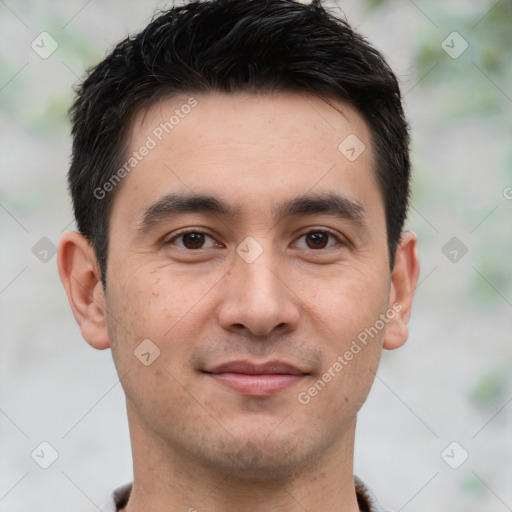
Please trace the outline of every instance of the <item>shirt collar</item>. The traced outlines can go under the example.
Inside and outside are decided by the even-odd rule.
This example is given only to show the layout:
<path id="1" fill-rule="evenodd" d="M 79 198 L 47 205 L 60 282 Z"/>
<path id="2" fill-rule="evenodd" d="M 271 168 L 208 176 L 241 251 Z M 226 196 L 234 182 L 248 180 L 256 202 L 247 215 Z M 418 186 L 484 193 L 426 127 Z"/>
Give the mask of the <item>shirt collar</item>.
<path id="1" fill-rule="evenodd" d="M 361 512 L 389 512 L 381 506 L 372 492 L 361 479 L 354 475 L 354 480 L 358 504 Z M 109 502 L 100 510 L 103 512 L 117 512 L 127 505 L 133 484 L 129 483 L 118 488 L 114 491 Z"/>

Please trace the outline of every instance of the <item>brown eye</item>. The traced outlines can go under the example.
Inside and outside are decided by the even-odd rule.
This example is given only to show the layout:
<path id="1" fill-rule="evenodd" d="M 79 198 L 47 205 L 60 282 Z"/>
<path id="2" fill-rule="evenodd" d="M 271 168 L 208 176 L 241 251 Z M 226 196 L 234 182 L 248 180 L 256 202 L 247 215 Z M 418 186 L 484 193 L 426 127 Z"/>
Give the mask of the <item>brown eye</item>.
<path id="1" fill-rule="evenodd" d="M 340 239 L 332 233 L 327 231 L 322 231 L 319 230 L 315 231 L 310 231 L 302 235 L 298 240 L 304 239 L 305 243 L 299 244 L 299 247 L 314 250 L 327 249 L 338 243 L 340 243 Z"/>
<path id="2" fill-rule="evenodd" d="M 182 232 L 173 237 L 167 244 L 172 245 L 176 245 L 183 249 L 194 250 L 213 247 L 217 245 L 215 241 L 211 236 L 206 233 L 199 231 L 194 231 L 190 231 Z M 208 245 L 204 246 L 207 242 L 207 238 L 211 241 Z"/>
<path id="3" fill-rule="evenodd" d="M 200 248 L 204 243 L 205 235 L 202 233 L 190 232 L 192 233 L 187 233 L 181 236 L 185 247 L 189 249 L 196 249 Z"/>
<path id="4" fill-rule="evenodd" d="M 329 234 L 322 232 L 312 232 L 305 235 L 306 237 L 306 242 L 309 248 L 314 249 L 320 249 L 325 248 L 328 242 Z"/>

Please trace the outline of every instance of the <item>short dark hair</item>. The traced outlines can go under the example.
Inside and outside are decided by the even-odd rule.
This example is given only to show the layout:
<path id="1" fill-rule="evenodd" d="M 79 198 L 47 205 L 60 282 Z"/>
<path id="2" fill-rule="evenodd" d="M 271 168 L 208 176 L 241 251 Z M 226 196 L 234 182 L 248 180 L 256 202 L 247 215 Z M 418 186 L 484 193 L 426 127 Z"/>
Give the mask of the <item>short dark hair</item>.
<path id="1" fill-rule="evenodd" d="M 344 20 L 330 12 L 317 0 L 305 4 L 292 0 L 211 0 L 190 2 L 158 13 L 143 31 L 122 41 L 97 65 L 89 70 L 85 80 L 76 88 L 77 96 L 71 109 L 73 143 L 72 158 L 68 178 L 78 230 L 89 239 L 95 251 L 104 286 L 108 248 L 110 212 L 117 188 L 99 198 L 98 193 L 122 166 L 126 158 L 126 139 L 135 115 L 159 99 L 179 94 L 191 94 L 215 91 L 226 93 L 246 92 L 257 93 L 284 91 L 309 93 L 341 100 L 352 104 L 366 121 L 370 129 L 377 179 L 385 206 L 390 268 L 394 267 L 394 258 L 407 213 L 410 191 L 409 130 L 404 114 L 397 79 L 383 57 Z"/>

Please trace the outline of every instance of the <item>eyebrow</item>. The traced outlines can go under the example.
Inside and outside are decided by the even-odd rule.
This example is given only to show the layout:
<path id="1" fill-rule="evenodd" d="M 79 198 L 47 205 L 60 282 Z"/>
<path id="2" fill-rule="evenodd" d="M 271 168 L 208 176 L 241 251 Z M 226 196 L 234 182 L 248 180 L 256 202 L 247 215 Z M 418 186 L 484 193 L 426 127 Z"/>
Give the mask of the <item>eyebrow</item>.
<path id="1" fill-rule="evenodd" d="M 241 216 L 241 207 L 232 205 L 221 199 L 211 195 L 188 193 L 170 193 L 165 195 L 145 210 L 138 225 L 138 230 L 142 232 L 152 229 L 157 225 L 179 215 L 198 213 L 218 215 L 227 218 L 236 219 Z M 271 208 L 271 212 L 276 224 L 287 218 L 318 214 L 326 214 L 361 225 L 363 227 L 367 224 L 368 216 L 366 211 L 360 202 L 343 195 L 332 192 L 326 193 L 308 194 L 294 198 Z"/>

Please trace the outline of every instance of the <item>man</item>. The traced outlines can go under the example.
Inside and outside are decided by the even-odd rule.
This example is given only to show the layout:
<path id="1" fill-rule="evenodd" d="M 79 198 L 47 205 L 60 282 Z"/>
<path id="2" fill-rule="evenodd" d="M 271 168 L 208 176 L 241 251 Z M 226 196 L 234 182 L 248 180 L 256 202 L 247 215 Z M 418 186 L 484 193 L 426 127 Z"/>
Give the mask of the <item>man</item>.
<path id="1" fill-rule="evenodd" d="M 409 194 L 409 137 L 396 78 L 378 52 L 316 0 L 308 5 L 290 0 L 214 0 L 186 4 L 161 13 L 139 34 L 123 41 L 85 78 L 72 109 L 73 153 L 69 182 L 79 231 L 66 234 L 60 243 L 58 260 L 60 275 L 84 339 L 96 349 L 110 348 L 126 397 L 134 466 L 134 483 L 117 490 L 107 510 L 144 511 L 254 512 L 319 510 L 342 512 L 383 510 L 364 483 L 352 474 L 356 415 L 368 395 L 383 349 L 394 349 L 404 344 L 418 270 L 415 234 L 403 231 Z"/>

